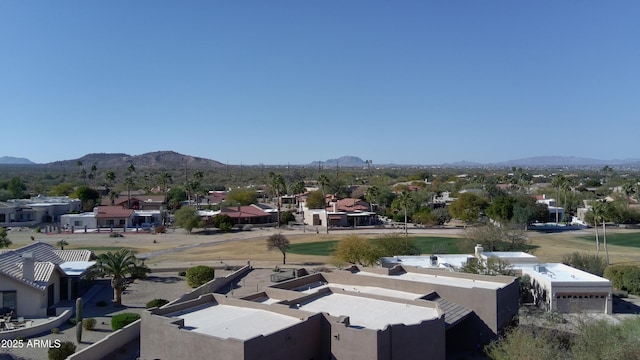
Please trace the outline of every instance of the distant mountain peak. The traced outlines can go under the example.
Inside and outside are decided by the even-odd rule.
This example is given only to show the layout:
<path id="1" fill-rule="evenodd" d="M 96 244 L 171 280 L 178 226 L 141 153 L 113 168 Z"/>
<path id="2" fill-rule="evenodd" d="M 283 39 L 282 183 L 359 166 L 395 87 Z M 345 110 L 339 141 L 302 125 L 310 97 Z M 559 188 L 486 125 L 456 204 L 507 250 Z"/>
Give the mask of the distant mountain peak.
<path id="1" fill-rule="evenodd" d="M 0 164 L 36 164 L 30 160 L 26 158 L 15 157 L 7 156 L 3 156 L 1 157 L 0 158 Z"/>
<path id="2" fill-rule="evenodd" d="M 344 156 L 334 159 L 329 159 L 325 161 L 315 161 L 310 164 L 312 166 L 317 166 L 321 164 L 324 167 L 333 167 L 337 166 L 344 167 L 362 167 L 367 166 L 367 162 L 356 156 Z"/>

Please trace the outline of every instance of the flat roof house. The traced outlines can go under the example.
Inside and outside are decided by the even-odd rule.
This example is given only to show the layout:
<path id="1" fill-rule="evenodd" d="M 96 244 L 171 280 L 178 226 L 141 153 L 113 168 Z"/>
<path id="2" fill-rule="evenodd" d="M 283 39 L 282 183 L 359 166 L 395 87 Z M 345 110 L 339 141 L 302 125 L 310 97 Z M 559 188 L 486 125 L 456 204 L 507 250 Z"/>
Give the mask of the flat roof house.
<path id="1" fill-rule="evenodd" d="M 327 273 L 317 273 L 278 283 L 261 292 L 237 300 L 218 294 L 206 294 L 194 300 L 178 302 L 143 313 L 141 325 L 141 357 L 152 359 L 199 359 L 203 358 L 232 359 L 446 359 L 447 349 L 475 349 L 493 339 L 506 325 L 511 324 L 518 310 L 518 279 L 513 277 L 493 277 L 396 266 L 391 269 L 381 268 L 369 269 L 354 267 Z"/>

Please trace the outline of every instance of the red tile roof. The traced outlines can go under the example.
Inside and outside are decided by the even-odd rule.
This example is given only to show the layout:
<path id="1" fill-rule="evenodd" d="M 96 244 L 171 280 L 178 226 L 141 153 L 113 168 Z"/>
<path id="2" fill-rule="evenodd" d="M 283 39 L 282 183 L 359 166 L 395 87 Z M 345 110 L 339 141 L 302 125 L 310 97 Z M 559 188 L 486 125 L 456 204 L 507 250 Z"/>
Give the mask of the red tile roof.
<path id="1" fill-rule="evenodd" d="M 247 218 L 268 217 L 271 215 L 255 207 L 251 206 L 239 206 L 237 207 L 226 207 L 221 209 L 221 213 L 225 214 L 232 218 Z"/>
<path id="2" fill-rule="evenodd" d="M 98 206 L 96 212 L 96 218 L 129 218 L 135 211 L 130 209 L 125 209 L 120 206 Z"/>

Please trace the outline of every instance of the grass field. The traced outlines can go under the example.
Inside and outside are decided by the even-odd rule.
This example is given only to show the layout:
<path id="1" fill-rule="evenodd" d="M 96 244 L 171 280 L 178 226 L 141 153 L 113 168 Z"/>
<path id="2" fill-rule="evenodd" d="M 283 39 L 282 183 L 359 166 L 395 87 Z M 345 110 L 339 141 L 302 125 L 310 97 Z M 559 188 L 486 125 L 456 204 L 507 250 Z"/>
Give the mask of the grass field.
<path id="1" fill-rule="evenodd" d="M 608 245 L 614 245 L 630 247 L 640 248 L 640 233 L 635 232 L 631 233 L 625 233 L 611 232 L 611 230 L 607 230 L 607 241 Z M 592 236 L 580 236 L 579 239 L 591 242 L 595 242 L 595 230 Z M 601 243 L 603 240 L 603 234 L 600 228 L 599 235 L 599 239 Z"/>
<path id="2" fill-rule="evenodd" d="M 422 254 L 443 253 L 460 253 L 460 243 L 462 240 L 458 238 L 442 237 L 419 236 L 417 237 L 410 237 L 418 248 Z M 339 240 L 330 240 L 328 241 L 323 241 L 307 243 L 296 243 L 292 244 L 289 250 L 290 253 L 302 255 L 323 256 L 331 256 Z"/>

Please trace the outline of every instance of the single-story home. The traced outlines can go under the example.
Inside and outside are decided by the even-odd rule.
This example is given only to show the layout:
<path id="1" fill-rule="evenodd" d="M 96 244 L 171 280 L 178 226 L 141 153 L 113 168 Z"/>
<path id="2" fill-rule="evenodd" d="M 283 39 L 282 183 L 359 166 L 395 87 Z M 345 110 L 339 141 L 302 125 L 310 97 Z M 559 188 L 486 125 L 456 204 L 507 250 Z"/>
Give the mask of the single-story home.
<path id="1" fill-rule="evenodd" d="M 58 250 L 52 245 L 40 242 L 35 242 L 17 249 L 5 250 L 0 253 L 0 315 L 12 311 L 16 316 L 33 317 L 44 317 L 52 313 L 54 307 L 59 301 L 73 299 L 80 295 L 87 286 L 87 282 L 81 279 L 88 269 L 94 264 L 92 251 L 86 250 Z"/>

